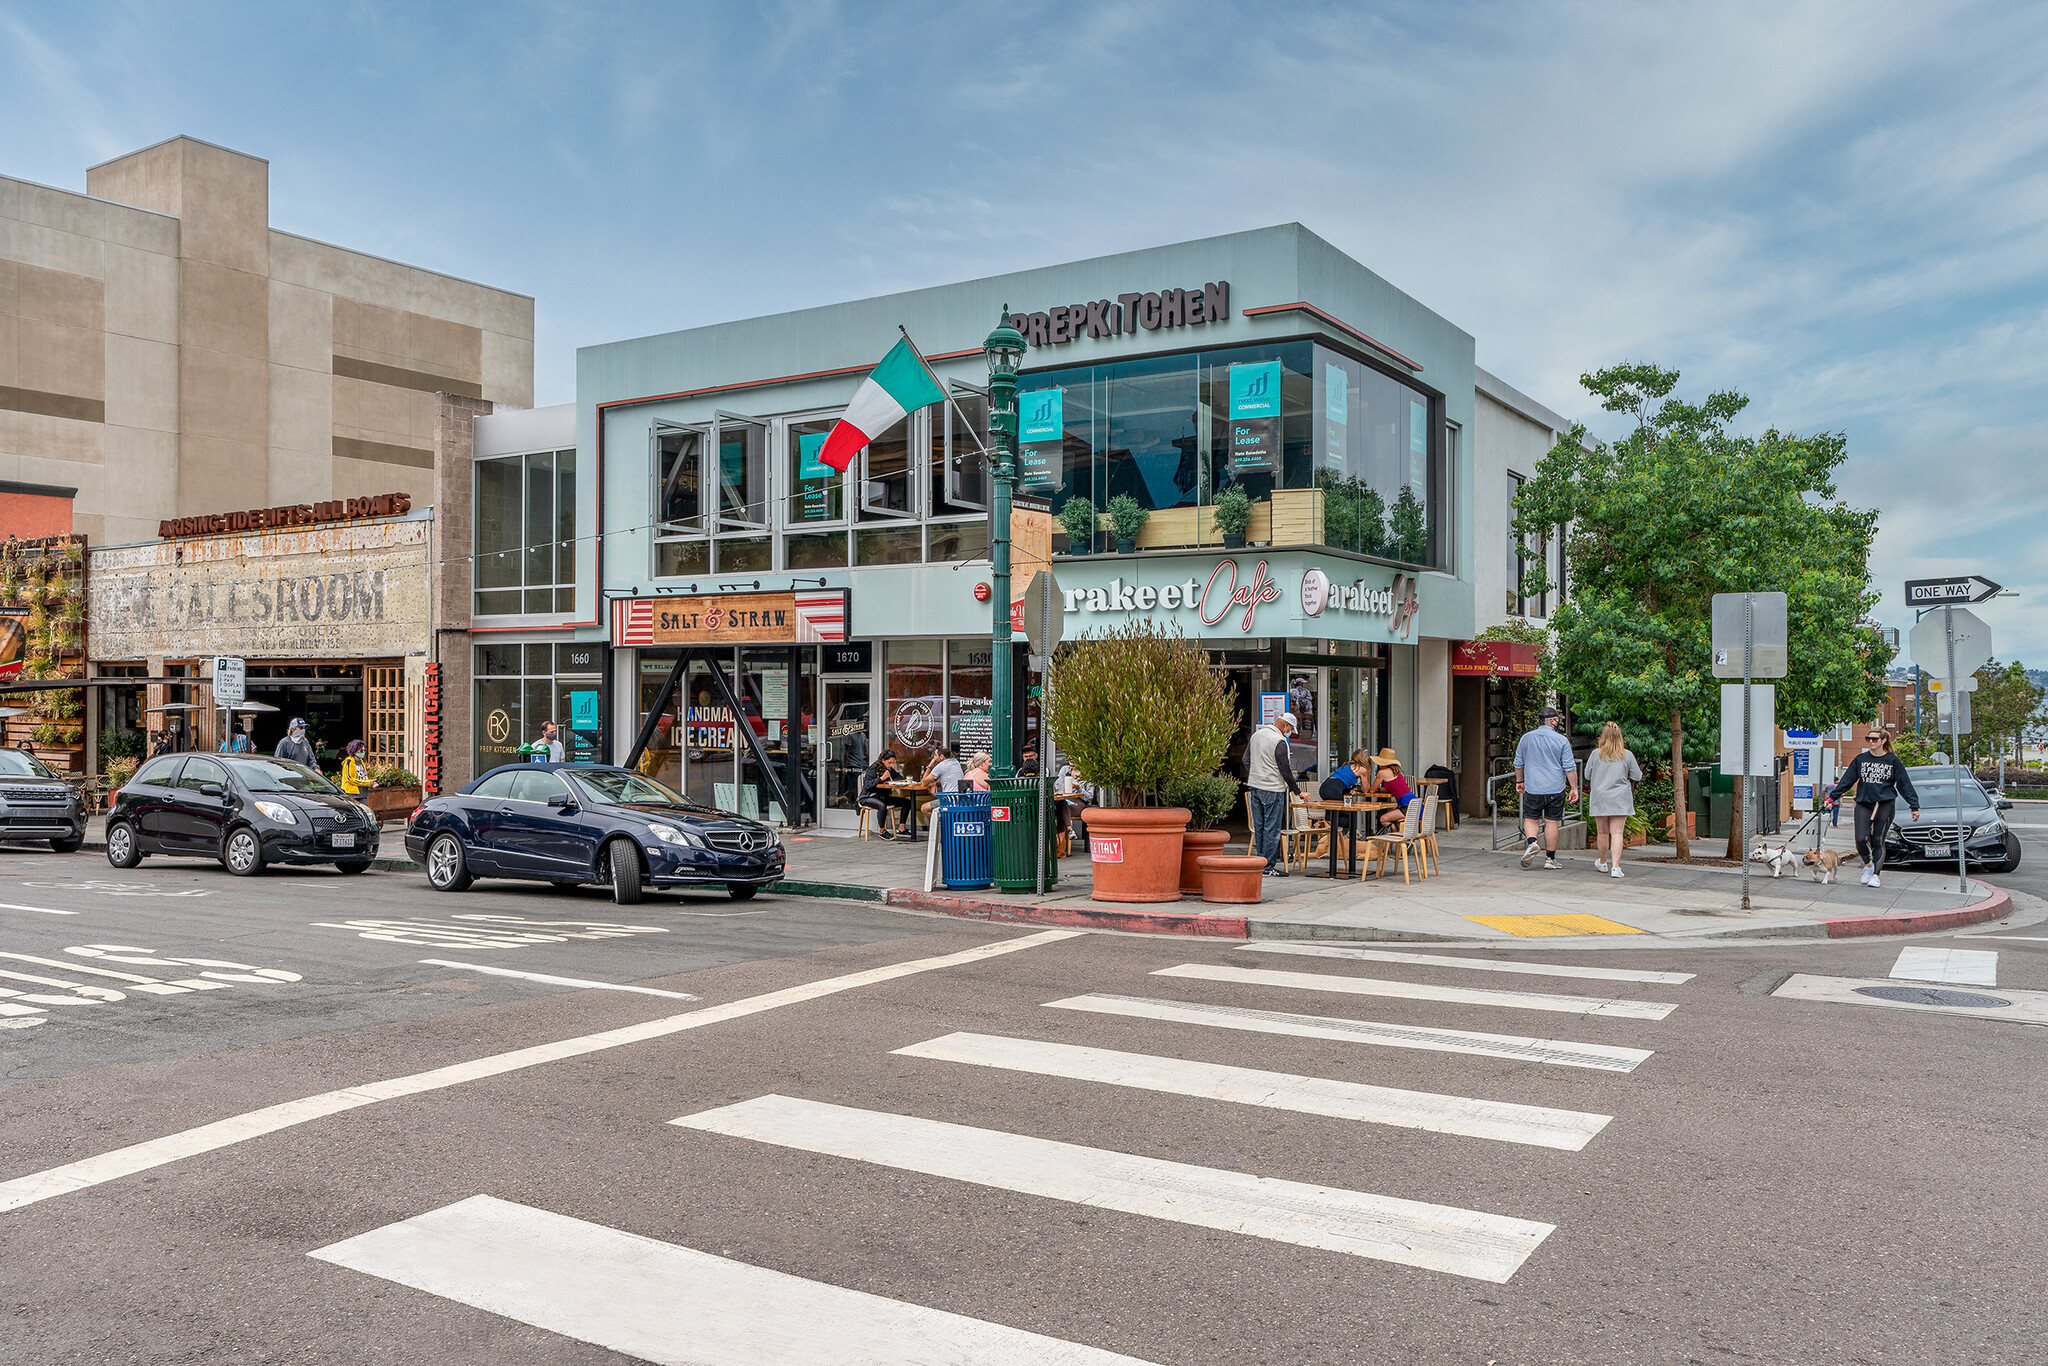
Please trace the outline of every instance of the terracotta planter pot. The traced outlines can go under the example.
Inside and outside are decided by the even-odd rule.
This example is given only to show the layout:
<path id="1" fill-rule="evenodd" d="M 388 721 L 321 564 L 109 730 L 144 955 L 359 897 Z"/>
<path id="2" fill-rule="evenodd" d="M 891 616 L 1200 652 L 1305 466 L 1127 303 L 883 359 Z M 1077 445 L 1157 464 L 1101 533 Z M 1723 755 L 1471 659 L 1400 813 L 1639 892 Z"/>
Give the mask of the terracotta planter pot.
<path id="1" fill-rule="evenodd" d="M 1667 813 L 1658 819 L 1656 827 L 1665 842 L 1672 840 L 1673 828 L 1673 814 Z M 1686 814 L 1686 826 L 1688 838 L 1697 839 L 1696 825 L 1698 813 L 1689 809 Z"/>
<path id="2" fill-rule="evenodd" d="M 1177 901 L 1180 896 L 1180 872 L 1183 837 L 1192 813 L 1185 808 L 1087 808 L 1082 815 L 1088 828 L 1094 900 L 1143 903 Z"/>
<path id="3" fill-rule="evenodd" d="M 421 789 L 415 786 L 396 787 L 366 788 L 361 795 L 364 803 L 380 821 L 408 816 L 421 802 Z"/>
<path id="4" fill-rule="evenodd" d="M 1197 862 L 1198 856 L 1224 853 L 1230 834 L 1226 831 L 1190 831 L 1184 833 L 1180 866 L 1180 890 L 1183 895 L 1202 895 L 1204 890 L 1203 872 Z"/>
<path id="5" fill-rule="evenodd" d="M 1208 854 L 1199 857 L 1203 883 L 1202 898 L 1204 902 L 1228 904 L 1249 904 L 1263 901 L 1262 882 L 1266 865 L 1264 859 L 1257 855 Z"/>

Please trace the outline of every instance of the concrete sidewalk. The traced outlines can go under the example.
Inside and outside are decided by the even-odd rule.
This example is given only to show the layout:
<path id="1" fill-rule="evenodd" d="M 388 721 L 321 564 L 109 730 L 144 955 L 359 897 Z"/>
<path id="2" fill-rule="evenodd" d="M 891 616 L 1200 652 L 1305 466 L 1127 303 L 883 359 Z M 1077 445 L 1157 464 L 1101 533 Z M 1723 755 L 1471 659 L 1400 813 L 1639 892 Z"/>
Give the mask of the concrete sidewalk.
<path id="1" fill-rule="evenodd" d="M 1878 890 L 1861 885 L 1853 857 L 1836 883 L 1822 886 L 1791 870 L 1774 880 L 1767 865 L 1752 864 L 1750 910 L 1742 910 L 1740 866 L 1674 865 L 1669 845 L 1629 850 L 1621 880 L 1595 872 L 1592 852 L 1564 851 L 1557 871 L 1519 868 L 1519 848 L 1494 852 L 1484 823 L 1440 835 L 1442 875 L 1405 886 L 1398 878 L 1333 881 L 1303 874 L 1265 880 L 1266 902 L 1252 907 L 1210 906 L 1190 897 L 1176 905 L 1142 906 L 1093 901 L 1086 859 L 1064 860 L 1058 887 L 1043 895 L 984 890 L 923 892 L 926 843 L 867 841 L 820 833 L 788 836 L 790 892 L 857 897 L 983 918 L 1228 937 L 1436 942 L 1561 941 L 1643 933 L 1678 939 L 1813 937 L 1919 932 L 1993 919 L 2005 913 L 2004 893 L 1974 878 L 1965 894 L 1953 874 L 1891 873 Z M 1827 847 L 1838 847 L 1845 831 L 1825 836 Z"/>

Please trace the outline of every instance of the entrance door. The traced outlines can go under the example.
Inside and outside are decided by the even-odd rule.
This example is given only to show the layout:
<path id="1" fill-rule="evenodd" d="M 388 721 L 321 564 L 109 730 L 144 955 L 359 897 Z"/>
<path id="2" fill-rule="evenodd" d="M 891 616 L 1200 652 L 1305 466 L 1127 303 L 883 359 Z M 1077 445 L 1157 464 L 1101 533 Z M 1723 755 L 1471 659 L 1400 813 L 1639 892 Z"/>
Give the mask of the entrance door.
<path id="1" fill-rule="evenodd" d="M 860 775 L 871 761 L 871 683 L 870 679 L 825 680 L 823 796 L 827 825 L 846 826 L 857 824 L 856 798 Z"/>

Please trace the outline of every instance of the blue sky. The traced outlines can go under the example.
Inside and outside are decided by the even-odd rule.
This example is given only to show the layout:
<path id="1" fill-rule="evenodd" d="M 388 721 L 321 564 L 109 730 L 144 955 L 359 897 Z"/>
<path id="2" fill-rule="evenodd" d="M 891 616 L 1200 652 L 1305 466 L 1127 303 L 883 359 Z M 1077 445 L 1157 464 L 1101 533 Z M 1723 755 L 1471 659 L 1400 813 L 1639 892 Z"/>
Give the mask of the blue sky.
<path id="1" fill-rule="evenodd" d="M 2022 592 L 1984 608 L 2004 655 L 2048 664 L 2048 120 L 2048 5 L 1942 3 L 1241 5 L 1117 0 L 1097 4 L 383 5 L 26 4 L 0 0 L 0 174 L 82 190 L 86 165 L 182 132 L 267 157 L 278 227 L 532 294 L 537 300 L 537 402 L 571 399 L 576 346 L 1297 219 L 1476 336 L 1480 364 L 1604 436 L 1619 429 L 1585 401 L 1578 374 L 1624 358 L 1681 368 L 1689 395 L 1730 387 L 1751 395 L 1750 425 L 1848 433 L 1847 498 L 1883 512 L 1874 568 L 1886 621 L 1905 625 L 1900 579 L 1976 570 Z"/>

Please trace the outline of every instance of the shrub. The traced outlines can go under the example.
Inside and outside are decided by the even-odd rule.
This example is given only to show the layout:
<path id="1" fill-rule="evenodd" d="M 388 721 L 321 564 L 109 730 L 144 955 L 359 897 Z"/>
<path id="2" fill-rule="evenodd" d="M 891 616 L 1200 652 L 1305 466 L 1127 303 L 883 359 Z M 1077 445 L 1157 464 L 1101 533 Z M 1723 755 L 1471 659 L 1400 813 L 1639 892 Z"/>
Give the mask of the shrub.
<path id="1" fill-rule="evenodd" d="M 1098 511 L 1090 498 L 1077 495 L 1069 497 L 1057 515 L 1071 542 L 1070 549 L 1077 553 L 1089 553 L 1092 549 Z"/>
<path id="2" fill-rule="evenodd" d="M 103 773 L 110 784 L 116 787 L 123 785 L 134 776 L 140 762 L 137 757 L 128 755 L 106 757 L 103 762 Z"/>
<path id="3" fill-rule="evenodd" d="M 1200 831 L 1212 830 L 1228 817 L 1239 801 L 1240 783 L 1227 775 L 1188 775 L 1168 780 L 1161 788 L 1161 799 L 1168 807 L 1186 807 L 1192 814 L 1191 828 Z"/>
<path id="4" fill-rule="evenodd" d="M 1135 539 L 1150 516 L 1150 511 L 1129 494 L 1120 494 L 1109 500 L 1105 510 L 1109 516 L 1118 541 Z"/>
<path id="5" fill-rule="evenodd" d="M 1388 517 L 1390 540 L 1387 552 L 1401 561 L 1417 564 L 1425 563 L 1427 555 L 1427 527 L 1425 510 L 1411 485 L 1404 484 Z"/>
<path id="6" fill-rule="evenodd" d="M 1247 491 L 1240 485 L 1232 484 L 1218 493 L 1214 505 L 1214 523 L 1219 533 L 1241 537 L 1245 532 L 1252 515 L 1252 501 Z"/>
<path id="7" fill-rule="evenodd" d="M 1054 657 L 1047 677 L 1046 722 L 1083 780 L 1116 791 L 1125 805 L 1137 806 L 1172 779 L 1213 772 L 1222 759 L 1236 724 L 1235 712 L 1220 676 L 1209 668 L 1207 651 L 1174 628 L 1142 620 L 1080 639 Z"/>
<path id="8" fill-rule="evenodd" d="M 394 787 L 420 786 L 420 781 L 416 775 L 395 765 L 372 766 L 366 770 L 366 775 L 371 782 L 379 786 Z"/>

